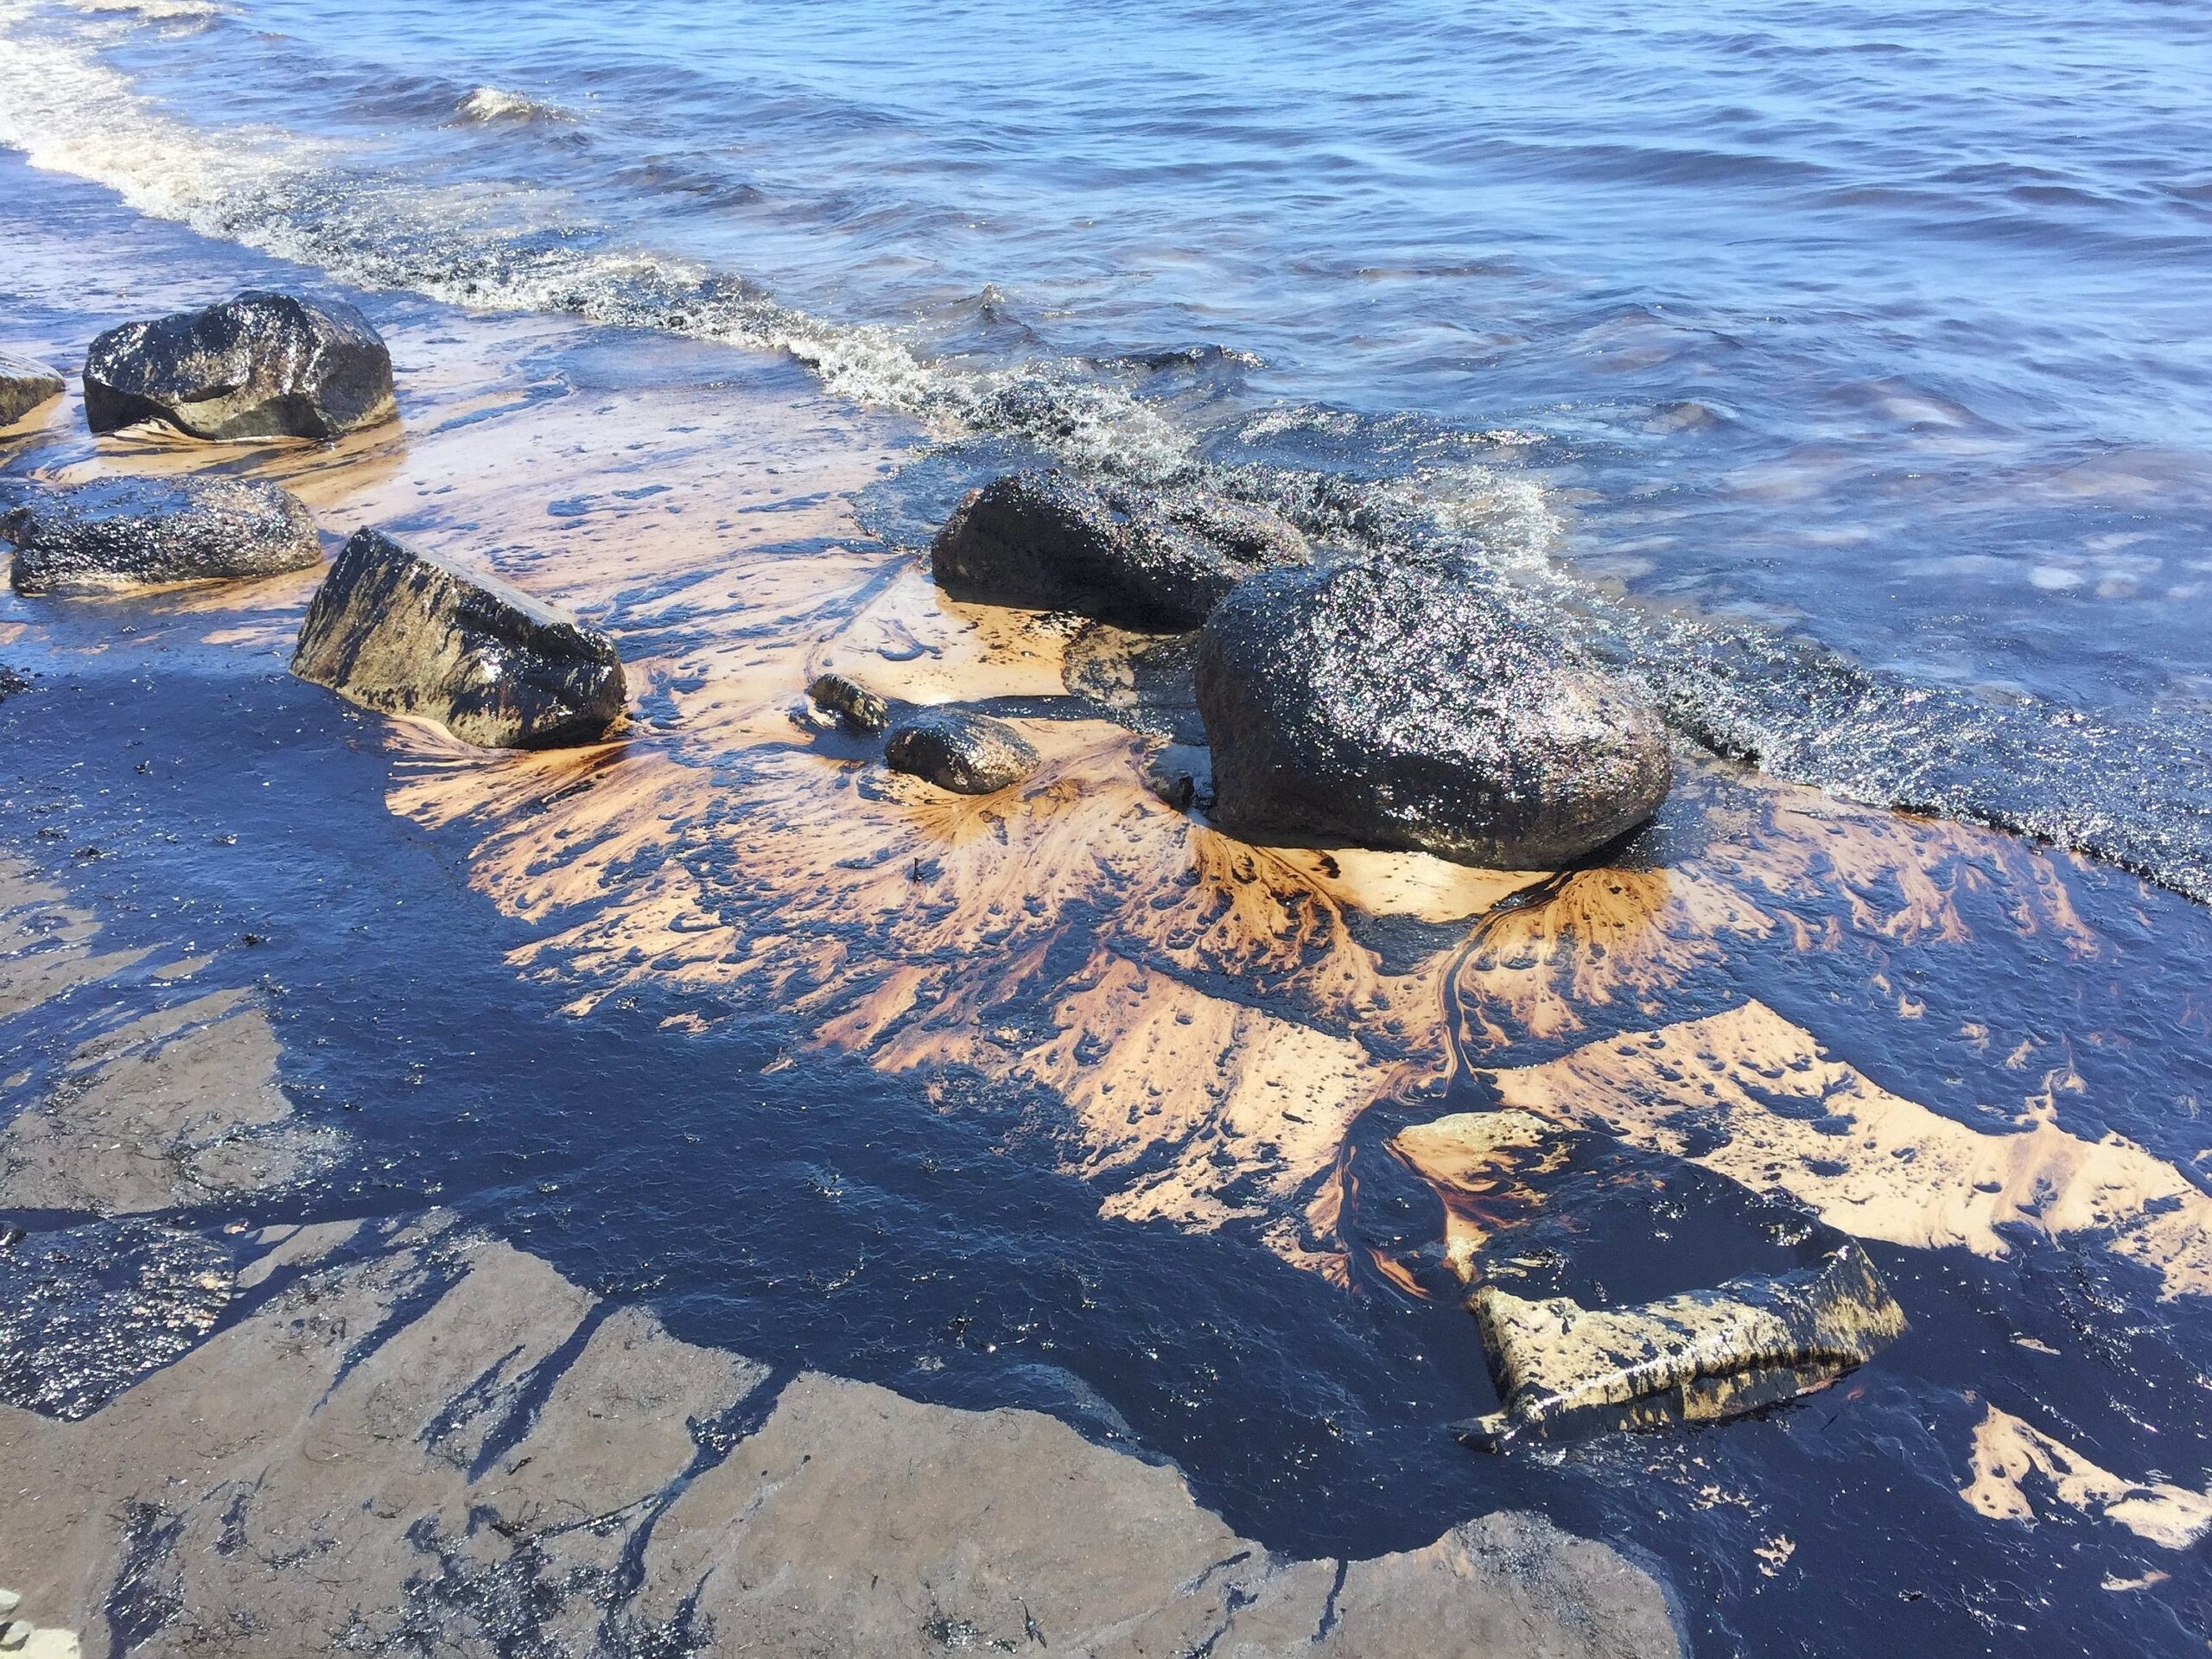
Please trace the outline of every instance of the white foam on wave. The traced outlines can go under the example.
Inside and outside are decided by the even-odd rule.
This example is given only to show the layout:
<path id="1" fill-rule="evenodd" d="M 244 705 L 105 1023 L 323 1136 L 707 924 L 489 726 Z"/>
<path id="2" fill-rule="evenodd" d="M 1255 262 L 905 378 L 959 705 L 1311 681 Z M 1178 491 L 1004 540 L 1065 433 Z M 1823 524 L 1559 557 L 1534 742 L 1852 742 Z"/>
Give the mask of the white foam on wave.
<path id="1" fill-rule="evenodd" d="M 151 22 L 204 21 L 225 15 L 228 9 L 210 0 L 69 0 L 71 10 L 91 16 L 128 16 Z"/>
<path id="2" fill-rule="evenodd" d="M 459 112 L 465 120 L 487 124 L 502 121 L 569 121 L 574 118 L 556 105 L 486 84 L 473 89 L 460 103 Z"/>
<path id="3" fill-rule="evenodd" d="M 0 81 L 23 91 L 0 102 L 0 143 L 22 150 L 34 165 L 105 184 L 137 210 L 324 270 L 359 288 L 403 289 L 471 309 L 550 309 L 617 325 L 653 327 L 798 359 L 835 397 L 914 415 L 941 437 L 1020 432 L 1077 462 L 1141 476 L 1164 476 L 1186 461 L 1191 441 L 1169 418 L 1124 391 L 1086 378 L 1075 366 L 1041 363 L 982 372 L 934 364 L 892 327 L 829 322 L 679 259 L 594 246 L 603 232 L 586 216 L 549 219 L 558 194 L 442 187 L 368 170 L 340 145 L 268 129 L 200 129 L 165 112 L 99 57 L 98 25 L 54 30 L 55 9 L 32 0 L 0 0 Z M 463 104 L 504 115 L 518 95 L 484 86 Z"/>

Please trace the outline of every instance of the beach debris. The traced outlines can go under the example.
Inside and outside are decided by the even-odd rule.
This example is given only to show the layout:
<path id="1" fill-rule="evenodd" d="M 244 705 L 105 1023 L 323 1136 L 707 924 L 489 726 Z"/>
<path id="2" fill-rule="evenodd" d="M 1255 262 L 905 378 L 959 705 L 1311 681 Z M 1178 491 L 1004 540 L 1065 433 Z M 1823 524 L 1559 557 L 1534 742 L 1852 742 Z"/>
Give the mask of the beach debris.
<path id="1" fill-rule="evenodd" d="M 262 575 L 312 567 L 322 558 L 314 517 L 298 498 L 270 484 L 232 478 L 125 476 L 99 479 L 72 486 L 36 490 L 0 518 L 0 540 L 13 543 L 12 584 L 20 594 L 62 595 L 105 592 L 146 585 Z"/>
<path id="2" fill-rule="evenodd" d="M 66 384 L 60 373 L 41 363 L 0 350 L 0 428 L 14 424 L 65 391 Z"/>
<path id="3" fill-rule="evenodd" d="M 1626 689 L 1463 578 L 1426 568 L 1377 559 L 1262 573 L 1240 584 L 1207 620 L 1199 645 L 1196 688 L 1213 755 L 1216 823 L 1236 834 L 1421 850 L 1478 867 L 1553 868 L 1609 843 L 1649 817 L 1669 790 L 1672 757 L 1657 715 Z"/>
<path id="4" fill-rule="evenodd" d="M 96 338 L 83 370 L 86 412 L 92 431 L 102 434 L 149 420 L 162 422 L 194 438 L 230 441 L 288 437 L 327 440 L 397 418 L 391 354 L 375 328 L 352 305 L 255 290 L 200 310 L 124 324 Z"/>
<path id="5" fill-rule="evenodd" d="M 365 709 L 433 720 L 465 741 L 486 747 L 541 747 L 591 742 L 603 736 L 624 712 L 626 690 L 622 664 L 610 636 L 494 578 L 365 527 L 348 540 L 308 607 L 289 668 L 297 677 L 327 687 Z"/>
<path id="6" fill-rule="evenodd" d="M 1859 1247 L 1848 1240 L 1814 1266 L 1787 1274 L 1740 1277 L 1720 1286 L 1619 1308 L 1590 1308 L 1566 1297 L 1526 1300 L 1491 1284 L 1478 1287 L 1470 1300 L 1504 1408 L 1460 1427 L 1462 1438 L 1495 1450 L 1522 1436 L 1556 1438 L 1609 1429 L 1719 1421 L 1819 1389 L 1872 1357 L 1905 1332 L 1906 1319 Z"/>
<path id="7" fill-rule="evenodd" d="M 1039 763 L 1039 751 L 1012 727 L 991 717 L 960 711 L 931 709 L 908 713 L 891 725 L 886 746 L 885 759 L 891 769 L 916 775 L 953 792 L 972 795 L 991 794 L 1024 781 Z"/>
<path id="8" fill-rule="evenodd" d="M 815 677 L 807 687 L 807 696 L 820 709 L 835 716 L 840 724 L 851 730 L 866 734 L 881 734 L 891 722 L 890 708 L 884 699 L 842 675 L 825 672 Z"/>
<path id="9" fill-rule="evenodd" d="M 1310 556 L 1302 533 L 1274 513 L 1188 488 L 1144 492 L 1125 485 L 1089 483 L 1054 471 L 1025 471 L 1002 476 L 965 498 L 931 543 L 932 569 L 938 584 L 956 599 L 1078 613 L 1139 630 L 1183 632 L 1197 627 L 1235 584 L 1256 570 L 1303 563 Z"/>

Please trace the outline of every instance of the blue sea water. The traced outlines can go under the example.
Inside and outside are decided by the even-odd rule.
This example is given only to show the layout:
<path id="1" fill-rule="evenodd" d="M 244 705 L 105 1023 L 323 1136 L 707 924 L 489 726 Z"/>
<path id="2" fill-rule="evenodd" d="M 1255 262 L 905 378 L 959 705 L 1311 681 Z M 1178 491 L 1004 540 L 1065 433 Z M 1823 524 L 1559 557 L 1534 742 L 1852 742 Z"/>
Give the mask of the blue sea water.
<path id="1" fill-rule="evenodd" d="M 2212 13 L 2158 0 L 1947 0 L 1928 5 L 1548 3 L 916 3 L 916 0 L 339 4 L 333 0 L 7 0 L 0 7 L 0 144 L 119 189 L 134 206 L 376 284 L 486 305 L 543 305 L 796 351 L 839 394 L 923 412 L 949 437 L 1004 441 L 1138 474 L 1205 467 L 1346 537 L 1449 543 L 1579 617 L 1600 648 L 1649 680 L 1690 735 L 1843 793 L 2003 823 L 2099 853 L 2203 898 L 2212 888 Z"/>

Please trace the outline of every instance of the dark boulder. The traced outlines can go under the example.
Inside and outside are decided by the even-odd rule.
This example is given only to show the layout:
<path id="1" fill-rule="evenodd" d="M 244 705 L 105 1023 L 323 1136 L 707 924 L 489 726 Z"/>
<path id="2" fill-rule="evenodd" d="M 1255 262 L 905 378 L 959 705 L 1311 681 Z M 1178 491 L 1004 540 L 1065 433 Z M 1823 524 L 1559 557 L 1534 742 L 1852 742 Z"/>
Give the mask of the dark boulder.
<path id="1" fill-rule="evenodd" d="M 1011 726 L 989 717 L 957 710 L 921 709 L 902 716 L 891 726 L 886 745 L 886 762 L 892 769 L 919 776 L 949 791 L 974 796 L 992 793 L 1026 780 L 1039 762 L 1039 752 Z"/>
<path id="2" fill-rule="evenodd" d="M 1463 862 L 1509 868 L 1554 868 L 1616 838 L 1652 814 L 1671 784 L 1671 760 L 1664 732 L 1651 710 L 1555 639 L 1460 577 L 1382 560 L 1255 575 L 1216 609 L 1201 636 L 1195 684 L 1213 756 L 1214 819 L 1236 832 L 1427 851 Z"/>
<path id="3" fill-rule="evenodd" d="M 83 372 L 86 416 L 92 431 L 102 434 L 149 419 L 164 422 L 194 437 L 226 441 L 288 437 L 327 440 L 392 419 L 397 412 L 390 354 L 378 332 L 350 305 L 252 291 L 201 310 L 121 325 L 94 340 Z"/>
<path id="4" fill-rule="evenodd" d="M 12 582 L 18 594 L 69 594 L 103 592 L 152 584 L 260 575 L 312 567 L 322 557 L 315 521 L 304 504 L 281 487 L 231 478 L 130 476 L 103 479 L 69 487 L 35 489 L 0 518 L 0 540 L 13 543 Z"/>
<path id="5" fill-rule="evenodd" d="M 1196 628 L 1235 583 L 1257 570 L 1305 563 L 1309 554 L 1300 531 L 1274 514 L 1188 488 L 1147 492 L 1121 485 L 1094 486 L 1055 472 L 1030 471 L 1005 475 L 967 497 L 936 537 L 931 552 L 938 583 L 957 599 L 1080 613 L 1134 629 L 1178 632 Z"/>
<path id="6" fill-rule="evenodd" d="M 834 673 L 818 675 L 806 688 L 810 700 L 849 730 L 870 735 L 885 731 L 892 717 L 886 700 L 843 676 Z"/>
<path id="7" fill-rule="evenodd" d="M 376 711 L 433 719 L 462 740 L 485 747 L 542 747 L 595 741 L 624 714 L 626 691 L 622 667 L 610 636 L 486 574 L 467 572 L 441 556 L 415 550 L 372 529 L 362 529 L 348 541 L 310 603 L 290 666 L 293 673 Z"/>
<path id="8" fill-rule="evenodd" d="M 0 427 L 10 426 L 65 391 L 65 382 L 58 372 L 39 363 L 0 351 Z"/>

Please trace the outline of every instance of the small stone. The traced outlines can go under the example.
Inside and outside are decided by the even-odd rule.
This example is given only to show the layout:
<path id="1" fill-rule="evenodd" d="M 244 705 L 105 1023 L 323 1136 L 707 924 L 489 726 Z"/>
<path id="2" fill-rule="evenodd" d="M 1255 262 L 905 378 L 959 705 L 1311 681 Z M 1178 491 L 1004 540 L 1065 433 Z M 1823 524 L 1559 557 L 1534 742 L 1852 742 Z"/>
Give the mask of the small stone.
<path id="1" fill-rule="evenodd" d="M 891 727 L 886 747 L 886 762 L 892 769 L 919 776 L 950 791 L 970 795 L 986 795 L 1022 782 L 1039 764 L 1039 753 L 1011 726 L 987 716 L 950 710 L 925 709 L 904 716 Z"/>
<path id="2" fill-rule="evenodd" d="M 315 523 L 307 506 L 287 491 L 265 483 L 230 478 L 132 476 L 102 479 L 73 486 L 38 490 L 0 518 L 0 539 L 15 546 L 10 579 L 16 592 L 26 594 L 82 594 L 170 582 L 254 576 L 312 567 L 322 557 Z"/>
<path id="3" fill-rule="evenodd" d="M 295 676 L 330 688 L 362 708 L 435 720 L 463 741 L 487 747 L 542 747 L 594 741 L 623 715 L 627 695 L 622 664 L 609 635 L 492 576 L 364 528 L 347 542 L 308 607 L 290 667 Z"/>
<path id="4" fill-rule="evenodd" d="M 35 1628 L 27 1621 L 13 1620 L 0 1626 L 0 1651 L 18 1651 L 22 1649 Z"/>
<path id="5" fill-rule="evenodd" d="M 12 425 L 64 391 L 67 385 L 60 373 L 41 363 L 0 350 L 0 428 Z"/>
<path id="6" fill-rule="evenodd" d="M 83 372 L 86 417 L 92 431 L 102 434 L 146 421 L 162 421 L 194 438 L 230 441 L 289 437 L 328 440 L 397 417 L 390 351 L 373 327 L 353 306 L 267 292 L 251 292 L 201 310 L 122 325 L 96 338 Z"/>
<path id="7" fill-rule="evenodd" d="M 10 1589 L 0 1588 L 0 1618 L 12 1614 L 20 1605 L 20 1594 Z"/>
<path id="8" fill-rule="evenodd" d="M 887 701 L 841 675 L 826 672 L 816 677 L 807 687 L 807 695 L 814 703 L 836 717 L 841 724 L 854 731 L 872 735 L 884 731 L 891 721 L 890 711 Z"/>

